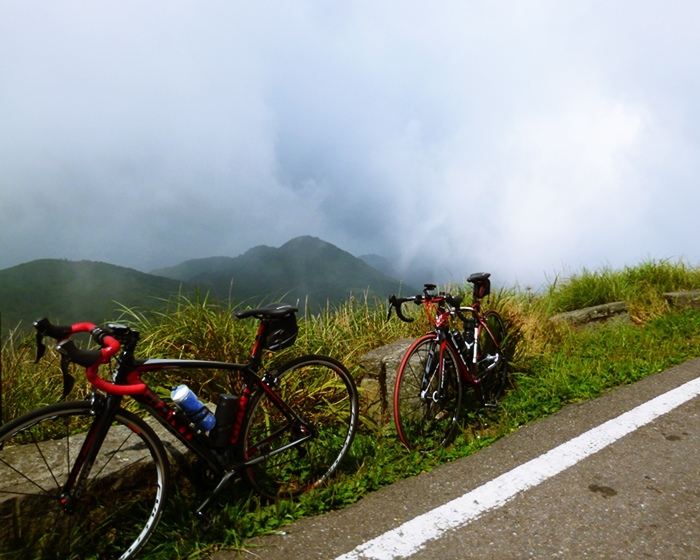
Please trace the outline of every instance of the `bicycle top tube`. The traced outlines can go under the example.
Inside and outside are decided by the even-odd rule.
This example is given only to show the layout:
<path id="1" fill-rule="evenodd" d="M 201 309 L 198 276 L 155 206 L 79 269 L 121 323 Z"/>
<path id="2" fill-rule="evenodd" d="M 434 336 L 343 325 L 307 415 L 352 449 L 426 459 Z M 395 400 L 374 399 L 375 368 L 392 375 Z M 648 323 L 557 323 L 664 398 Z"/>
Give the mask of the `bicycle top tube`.
<path id="1" fill-rule="evenodd" d="M 236 312 L 238 319 L 254 317 L 260 320 L 257 335 L 247 364 L 200 360 L 155 359 L 135 360 L 133 356 L 139 333 L 124 325 L 110 324 L 106 330 L 90 322 L 81 322 L 68 325 L 53 325 L 46 317 L 35 321 L 34 326 L 37 332 L 37 363 L 46 350 L 43 339 L 46 335 L 57 340 L 56 350 L 62 355 L 61 366 L 65 381 L 68 377 L 72 388 L 72 378 L 67 371 L 68 361 L 85 367 L 87 379 L 93 387 L 111 395 L 132 396 L 145 394 L 149 387 L 139 378 L 142 372 L 151 370 L 196 368 L 258 371 L 265 350 L 275 351 L 288 347 L 295 341 L 298 329 L 295 315 L 299 308 L 283 303 L 275 303 L 262 307 Z M 122 371 L 117 382 L 102 379 L 98 374 L 99 366 L 109 362 L 112 357 L 116 357 Z M 88 333 L 101 348 L 97 350 L 85 350 L 78 348 L 70 338 L 77 333 Z"/>
<path id="2" fill-rule="evenodd" d="M 133 366 L 127 373 L 124 384 L 111 382 L 100 377 L 98 373 L 99 366 L 106 363 L 120 351 L 123 347 L 117 338 L 91 322 L 82 322 L 64 326 L 52 325 L 46 318 L 35 322 L 38 345 L 37 362 L 46 350 L 42 340 L 43 336 L 49 336 L 58 340 L 56 348 L 59 353 L 70 361 L 85 367 L 86 377 L 92 386 L 108 394 L 126 396 L 143 395 L 147 390 L 147 386 L 140 378 L 141 373 L 152 370 L 197 368 L 204 369 L 219 369 L 240 370 L 249 369 L 250 364 L 238 364 L 226 362 L 199 360 L 167 359 L 156 359 L 134 360 Z M 90 333 L 92 337 L 102 348 L 98 350 L 81 350 L 70 340 L 71 336 L 79 333 Z M 138 336 L 136 332 L 119 325 L 109 325 L 123 330 L 128 334 Z"/>

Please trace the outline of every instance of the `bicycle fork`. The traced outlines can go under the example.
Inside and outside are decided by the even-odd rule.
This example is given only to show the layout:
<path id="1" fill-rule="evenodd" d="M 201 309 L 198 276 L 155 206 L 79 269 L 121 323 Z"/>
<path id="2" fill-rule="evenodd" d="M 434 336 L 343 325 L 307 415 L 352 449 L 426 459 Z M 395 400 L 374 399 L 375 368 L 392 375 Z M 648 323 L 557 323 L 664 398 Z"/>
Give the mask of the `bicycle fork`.
<path id="1" fill-rule="evenodd" d="M 447 376 L 443 375 L 439 375 L 441 364 L 444 369 L 444 364 L 443 343 L 436 341 L 430 345 L 426 359 L 421 386 L 420 398 L 423 403 L 430 402 L 436 404 L 440 404 L 446 389 Z M 438 376 L 438 386 L 431 393 L 431 386 L 435 376 Z"/>
<path id="2" fill-rule="evenodd" d="M 105 397 L 93 392 L 91 411 L 95 418 L 88 431 L 65 484 L 59 497 L 59 502 L 63 510 L 71 515 L 75 512 L 76 504 L 86 486 L 89 475 L 99 452 L 119 408 L 122 397 L 118 395 L 110 395 Z M 70 441 L 67 441 L 67 447 L 68 459 L 70 459 Z"/>
<path id="3" fill-rule="evenodd" d="M 430 389 L 432 381 L 438 370 L 435 353 L 435 348 L 439 346 L 435 343 L 431 343 L 429 347 L 424 367 L 421 385 L 420 396 L 421 402 L 425 402 L 430 401 L 437 402 L 437 398 L 440 390 L 430 393 Z"/>

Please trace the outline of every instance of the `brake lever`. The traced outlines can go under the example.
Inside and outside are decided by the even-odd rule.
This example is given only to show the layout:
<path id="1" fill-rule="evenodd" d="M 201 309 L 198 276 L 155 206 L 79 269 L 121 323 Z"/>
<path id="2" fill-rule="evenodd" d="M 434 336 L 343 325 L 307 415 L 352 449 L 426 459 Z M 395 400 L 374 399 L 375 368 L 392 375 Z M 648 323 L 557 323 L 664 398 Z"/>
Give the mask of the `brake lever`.
<path id="1" fill-rule="evenodd" d="M 63 380 L 63 389 L 62 400 L 65 400 L 72 390 L 75 383 L 75 379 L 69 372 L 70 359 L 66 355 L 62 355 L 60 364 Z M 43 341 L 44 337 L 41 332 L 37 332 L 36 336 L 37 350 L 35 364 L 37 364 L 44 355 L 46 351 L 46 346 Z"/>
<path id="2" fill-rule="evenodd" d="M 37 330 L 36 336 L 36 340 L 37 350 L 35 364 L 38 364 L 40 360 L 44 355 L 46 350 L 46 346 L 43 341 L 43 334 Z"/>
<path id="3" fill-rule="evenodd" d="M 393 293 L 389 298 L 389 303 L 387 317 L 387 321 L 391 320 L 391 316 L 392 308 L 395 306 L 396 302 L 396 297 Z"/>
<path id="4" fill-rule="evenodd" d="M 72 390 L 74 386 L 75 380 L 73 376 L 69 373 L 69 366 L 71 361 L 67 355 L 61 355 L 61 370 L 63 378 L 63 393 L 62 400 L 66 399 Z"/>

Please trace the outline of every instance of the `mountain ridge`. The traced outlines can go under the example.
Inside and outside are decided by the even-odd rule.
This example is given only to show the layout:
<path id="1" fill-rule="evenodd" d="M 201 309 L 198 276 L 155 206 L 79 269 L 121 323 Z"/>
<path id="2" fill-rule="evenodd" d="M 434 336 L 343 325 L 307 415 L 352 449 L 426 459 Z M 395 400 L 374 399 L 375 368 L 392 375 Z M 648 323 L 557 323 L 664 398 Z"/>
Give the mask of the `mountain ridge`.
<path id="1" fill-rule="evenodd" d="M 318 238 L 303 236 L 292 239 L 278 248 L 261 245 L 252 248 L 237 257 L 209 257 L 185 261 L 172 267 L 156 269 L 148 273 L 99 261 L 70 261 L 66 259 L 41 259 L 0 270 L 0 314 L 3 334 L 21 325 L 21 330 L 28 330 L 32 321 L 42 316 L 65 323 L 86 320 L 98 323 L 118 319 L 124 308 L 155 309 L 166 305 L 167 301 L 178 294 L 192 295 L 197 290 L 225 303 L 258 305 L 282 299 L 312 313 L 347 300 L 352 295 L 376 296 L 383 300 L 390 294 L 412 289 L 347 252 Z"/>
<path id="2" fill-rule="evenodd" d="M 190 260 L 166 269 L 156 269 L 151 273 L 174 279 L 193 283 L 212 292 L 219 298 L 230 299 L 231 293 L 236 294 L 238 300 L 248 300 L 284 297 L 301 306 L 309 303 L 313 311 L 329 302 L 338 302 L 346 299 L 352 294 L 362 293 L 387 295 L 398 290 L 401 286 L 399 281 L 372 267 L 361 259 L 327 242 L 313 236 L 301 236 L 287 242 L 278 248 L 261 245 L 252 248 L 237 257 L 212 257 Z"/>
<path id="3" fill-rule="evenodd" d="M 34 320 L 43 316 L 49 317 L 52 321 L 61 322 L 91 321 L 96 323 L 115 318 L 115 312 L 124 306 L 154 308 L 163 303 L 162 299 L 181 292 L 194 292 L 194 286 L 186 286 L 183 282 L 155 276 L 133 269 L 96 261 L 70 261 L 66 259 L 39 259 L 0 271 L 0 312 L 2 316 L 2 335 L 17 327 L 26 332 Z"/>

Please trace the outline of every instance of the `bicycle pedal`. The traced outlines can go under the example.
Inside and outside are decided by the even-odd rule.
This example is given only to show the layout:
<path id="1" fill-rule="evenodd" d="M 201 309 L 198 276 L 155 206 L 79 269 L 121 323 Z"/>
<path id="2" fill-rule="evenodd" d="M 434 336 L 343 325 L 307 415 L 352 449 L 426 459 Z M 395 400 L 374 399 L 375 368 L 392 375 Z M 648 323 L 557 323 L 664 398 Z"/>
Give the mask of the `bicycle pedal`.
<path id="1" fill-rule="evenodd" d="M 213 526 L 215 522 L 214 517 L 202 511 L 198 511 L 196 515 L 199 521 L 201 527 L 206 531 L 210 530 Z"/>

